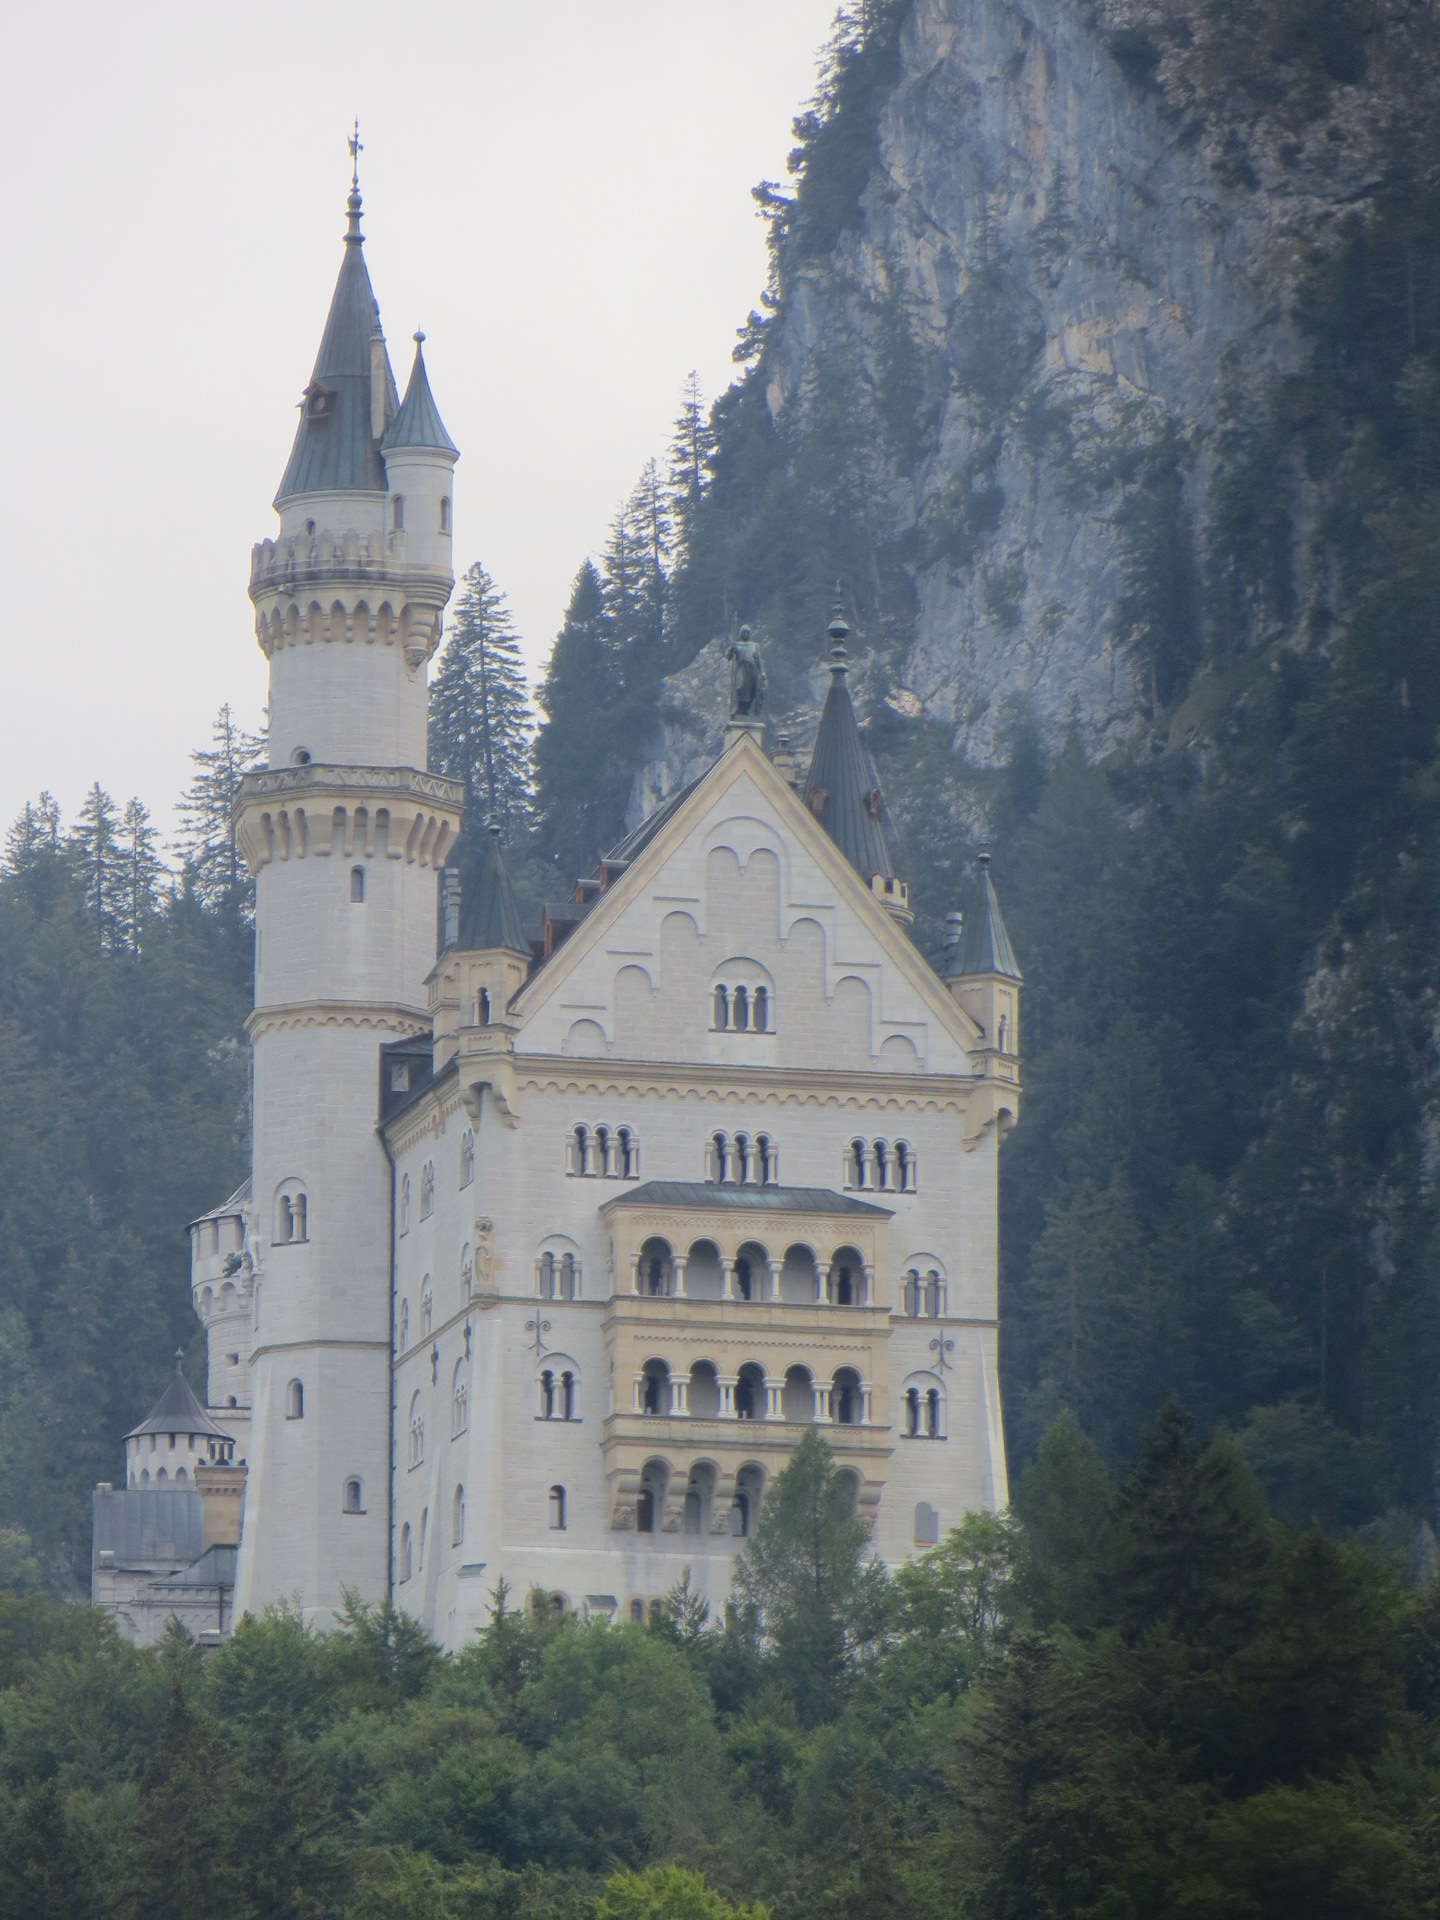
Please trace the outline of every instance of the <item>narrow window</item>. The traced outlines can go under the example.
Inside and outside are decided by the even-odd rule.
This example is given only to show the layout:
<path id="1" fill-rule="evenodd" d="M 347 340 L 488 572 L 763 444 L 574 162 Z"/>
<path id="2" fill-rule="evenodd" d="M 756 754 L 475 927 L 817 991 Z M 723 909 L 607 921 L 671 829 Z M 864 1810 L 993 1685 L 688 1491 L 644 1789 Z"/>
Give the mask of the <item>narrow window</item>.
<path id="1" fill-rule="evenodd" d="M 864 1190 L 868 1182 L 868 1149 L 865 1141 L 858 1139 L 851 1143 L 852 1162 L 854 1173 L 853 1184 L 857 1189 Z"/>
<path id="2" fill-rule="evenodd" d="M 289 1196 L 281 1195 L 278 1203 L 277 1242 L 283 1244 L 291 1242 L 294 1238 L 293 1210 Z"/>
<path id="3" fill-rule="evenodd" d="M 687 1490 L 684 1500 L 683 1519 L 683 1532 L 690 1535 L 697 1535 L 701 1532 L 702 1512 L 702 1500 L 699 1491 L 692 1487 Z"/>
<path id="4" fill-rule="evenodd" d="M 998 1050 L 1003 1056 L 1008 1050 L 1008 1016 L 1002 1014 L 998 1022 L 997 1043 Z"/>
<path id="5" fill-rule="evenodd" d="M 350 1478 L 344 1483 L 343 1508 L 344 1513 L 356 1515 L 363 1513 L 363 1492 L 362 1483 L 359 1478 Z"/>
<path id="6" fill-rule="evenodd" d="M 351 868 L 350 877 L 350 899 L 352 903 L 363 903 L 365 898 L 365 869 L 361 866 L 356 866 Z"/>
<path id="7" fill-rule="evenodd" d="M 302 1382 L 298 1379 L 292 1379 L 287 1386 L 286 1401 L 286 1419 L 291 1420 L 301 1420 L 304 1416 L 304 1392 Z"/>
<path id="8" fill-rule="evenodd" d="M 609 1128 L 600 1125 L 595 1131 L 595 1166 L 597 1174 L 601 1177 L 612 1177 L 614 1172 L 613 1143 Z"/>
<path id="9" fill-rule="evenodd" d="M 917 1502 L 914 1513 L 914 1545 L 919 1546 L 936 1546 L 939 1540 L 939 1513 L 929 1502 Z"/>
<path id="10" fill-rule="evenodd" d="M 539 1264 L 539 1286 L 540 1296 L 545 1299 L 553 1299 L 555 1294 L 555 1259 L 553 1254 L 547 1252 L 541 1256 Z"/>
<path id="11" fill-rule="evenodd" d="M 566 1529 L 566 1493 L 563 1486 L 553 1485 L 549 1492 L 549 1525 L 551 1530 L 562 1531 Z"/>
<path id="12" fill-rule="evenodd" d="M 632 1624 L 644 1626 L 645 1612 L 644 1601 L 639 1598 L 635 1598 L 630 1601 L 629 1617 Z"/>
<path id="13" fill-rule="evenodd" d="M 407 1522 L 402 1526 L 400 1542 L 398 1580 L 402 1582 L 409 1581 L 412 1573 L 412 1536 L 410 1524 Z"/>
<path id="14" fill-rule="evenodd" d="M 749 1001 L 746 987 L 740 986 L 733 991 L 733 1028 L 738 1031 L 745 1031 L 749 1023 Z"/>
<path id="15" fill-rule="evenodd" d="M 576 1297 L 576 1266 L 573 1254 L 567 1253 L 562 1256 L 560 1264 L 559 1285 L 559 1297 L 565 1301 L 573 1301 Z"/>
<path id="16" fill-rule="evenodd" d="M 451 501 L 449 496 L 441 496 L 439 503 L 439 529 L 442 534 L 449 534 L 451 530 Z"/>
<path id="17" fill-rule="evenodd" d="M 638 1147 L 634 1136 L 630 1129 L 621 1127 L 617 1136 L 619 1145 L 621 1174 L 624 1179 L 632 1179 L 638 1177 Z"/>
<path id="18" fill-rule="evenodd" d="M 748 1302 L 753 1298 L 752 1289 L 752 1272 L 750 1260 L 742 1255 L 736 1258 L 734 1270 L 735 1276 L 735 1289 L 739 1298 Z"/>
<path id="19" fill-rule="evenodd" d="M 734 1139 L 733 1148 L 734 1172 L 737 1183 L 743 1185 L 751 1184 L 752 1174 L 752 1163 L 749 1137 L 743 1134 L 737 1134 Z"/>
<path id="20" fill-rule="evenodd" d="M 940 1395 L 938 1389 L 930 1388 L 926 1396 L 926 1437 L 939 1438 L 941 1433 L 940 1420 Z"/>
<path id="21" fill-rule="evenodd" d="M 718 1031 L 724 1031 L 729 1025 L 729 1012 L 728 993 L 725 985 L 717 985 L 714 991 L 714 1028 Z"/>
<path id="22" fill-rule="evenodd" d="M 768 991 L 763 985 L 755 989 L 752 1002 L 752 1027 L 755 1032 L 762 1033 L 768 1031 L 769 1002 Z"/>
<path id="23" fill-rule="evenodd" d="M 541 1417 L 546 1420 L 553 1419 L 555 1408 L 555 1385 L 553 1372 L 547 1369 L 543 1371 L 540 1377 Z"/>
<path id="24" fill-rule="evenodd" d="M 566 1421 L 575 1419 L 575 1384 L 573 1374 L 567 1370 L 561 1375 L 561 1418 Z"/>
<path id="25" fill-rule="evenodd" d="M 639 1533 L 652 1534 L 655 1530 L 655 1498 L 653 1490 L 648 1486 L 642 1486 L 638 1493 L 636 1505 L 636 1526 Z"/>
<path id="26" fill-rule="evenodd" d="M 456 1484 L 452 1502 L 452 1545 L 457 1546 L 463 1544 L 465 1531 L 465 1492 L 462 1484 Z"/>
<path id="27" fill-rule="evenodd" d="M 405 505 L 403 496 L 398 496 L 393 497 L 391 512 L 393 531 L 400 532 L 404 530 L 405 520 Z"/>
<path id="28" fill-rule="evenodd" d="M 712 1179 L 718 1183 L 724 1183 L 727 1177 L 729 1156 L 729 1145 L 728 1138 L 722 1131 L 714 1135 L 711 1143 L 712 1155 Z"/>
<path id="29" fill-rule="evenodd" d="M 908 1437 L 918 1437 L 920 1429 L 920 1402 L 918 1390 L 910 1387 L 906 1392 L 905 1399 L 906 1417 L 905 1432 Z"/>
<path id="30" fill-rule="evenodd" d="M 875 1184 L 882 1191 L 891 1190 L 891 1165 L 889 1149 L 885 1141 L 876 1141 L 873 1145 L 873 1150 L 875 1173 Z"/>

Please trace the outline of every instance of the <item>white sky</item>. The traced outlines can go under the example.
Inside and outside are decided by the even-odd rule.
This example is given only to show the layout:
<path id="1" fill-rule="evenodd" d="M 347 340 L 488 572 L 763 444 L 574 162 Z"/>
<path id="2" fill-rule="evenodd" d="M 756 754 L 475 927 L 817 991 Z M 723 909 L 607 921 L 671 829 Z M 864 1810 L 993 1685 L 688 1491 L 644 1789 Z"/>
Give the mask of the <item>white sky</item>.
<path id="1" fill-rule="evenodd" d="M 782 178 L 793 114 L 808 100 L 835 0 L 427 0 L 383 7 L 372 0 L 31 0 L 14 0 L 0 25 L 0 68 L 9 78 L 0 129 L 7 254 L 0 280 L 0 353 L 12 371 L 0 482 L 7 601 L 0 706 L 0 828 L 44 786 L 71 815 L 96 777 L 121 801 L 138 792 L 163 825 L 225 698 L 253 725 L 265 698 L 246 589 L 250 544 L 274 530 L 271 509 L 340 259 L 350 120 L 360 114 L 368 262 L 402 389 L 416 325 L 425 327 L 432 387 L 461 457 L 456 486 L 456 571 L 480 557 L 510 597 L 533 670 L 549 650 L 578 564 L 602 545 L 610 517 L 649 454 L 663 452 L 685 375 L 696 366 L 710 397 L 730 380 L 733 337 L 764 283 L 764 234 L 748 192 L 761 177 Z"/>

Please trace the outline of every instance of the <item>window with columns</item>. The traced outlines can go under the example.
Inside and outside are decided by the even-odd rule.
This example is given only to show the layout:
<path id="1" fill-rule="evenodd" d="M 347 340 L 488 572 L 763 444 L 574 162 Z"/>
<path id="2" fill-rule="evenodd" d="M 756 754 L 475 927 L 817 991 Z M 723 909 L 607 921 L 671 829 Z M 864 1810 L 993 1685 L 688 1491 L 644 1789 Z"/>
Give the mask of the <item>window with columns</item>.
<path id="1" fill-rule="evenodd" d="M 928 1263 L 923 1259 L 906 1268 L 901 1285 L 901 1308 L 905 1317 L 938 1319 L 945 1316 L 948 1308 L 946 1280 L 937 1263 Z"/>
<path id="2" fill-rule="evenodd" d="M 571 1128 L 566 1141 L 566 1172 L 569 1177 L 638 1180 L 640 1171 L 640 1154 L 638 1138 L 633 1128 L 627 1125 L 592 1124 L 580 1121 Z"/>
<path id="3" fill-rule="evenodd" d="M 913 1147 L 905 1141 L 868 1140 L 856 1137 L 846 1144 L 843 1157 L 843 1184 L 847 1190 L 892 1193 L 915 1193 L 918 1189 L 918 1161 Z"/>
<path id="4" fill-rule="evenodd" d="M 708 1141 L 706 1147 L 706 1181 L 718 1184 L 769 1186 L 779 1184 L 779 1155 L 772 1137 L 764 1132 L 753 1135 L 743 1132 L 732 1135 L 718 1130 Z"/>
<path id="5" fill-rule="evenodd" d="M 711 998 L 712 1031 L 761 1034 L 774 1032 L 774 990 L 766 983 L 731 977 L 713 986 Z"/>

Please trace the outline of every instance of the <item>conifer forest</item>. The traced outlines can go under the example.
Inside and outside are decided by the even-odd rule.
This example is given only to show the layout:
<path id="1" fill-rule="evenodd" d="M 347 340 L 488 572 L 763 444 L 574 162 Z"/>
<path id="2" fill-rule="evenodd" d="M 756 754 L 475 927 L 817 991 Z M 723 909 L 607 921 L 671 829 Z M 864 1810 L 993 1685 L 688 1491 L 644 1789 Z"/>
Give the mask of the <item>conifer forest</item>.
<path id="1" fill-rule="evenodd" d="M 861 0 L 842 10 L 784 180 L 755 189 L 770 235 L 770 284 L 738 333 L 733 384 L 713 398 L 685 382 L 674 427 L 577 573 L 565 621 L 533 687 L 503 588 L 477 559 L 458 584 L 432 686 L 430 766 L 463 782 L 470 823 L 497 822 L 523 908 L 556 899 L 718 740 L 719 651 L 745 619 L 765 644 L 771 705 L 805 740 L 836 582 L 851 627 L 856 705 L 904 842 L 917 945 L 934 960 L 984 846 L 1025 980 L 1024 1119 L 1001 1155 L 1001 1371 L 1013 1501 L 893 1573 L 873 1561 L 817 1434 L 771 1487 L 723 1620 L 681 1583 L 641 1627 L 556 1618 L 499 1586 L 475 1645 L 445 1657 L 397 1610 L 359 1606 L 327 1636 L 279 1611 L 204 1654 L 182 1632 L 139 1652 L 88 1607 L 90 1493 L 176 1365 L 204 1386 L 184 1227 L 245 1175 L 252 910 L 230 802 L 264 744 L 227 706 L 196 753 L 175 842 L 97 784 L 71 819 L 42 793 L 8 829 L 0 889 L 0 1919 L 354 1920 L 1061 1920 L 1383 1920 L 1440 1915 L 1440 113 L 1440 22 L 1411 0 L 1085 0 L 1060 9 L 1113 99 L 1209 180 L 1261 302 L 1200 398 L 1106 405 L 1049 377 L 1036 296 L 1087 253 L 1079 200 L 1018 251 L 1000 221 L 978 241 L 961 293 L 963 351 L 940 339 L 900 261 L 900 194 L 881 154 L 935 15 L 1019 18 L 995 0 Z M 1082 675 L 979 689 L 978 652 L 952 706 L 921 681 L 936 594 L 1008 657 L 1045 643 L 1063 667 L 1076 610 L 1048 585 L 1088 540 L 1104 563 L 1108 694 Z M 930 108 L 958 151 L 983 110 L 969 98 Z"/>

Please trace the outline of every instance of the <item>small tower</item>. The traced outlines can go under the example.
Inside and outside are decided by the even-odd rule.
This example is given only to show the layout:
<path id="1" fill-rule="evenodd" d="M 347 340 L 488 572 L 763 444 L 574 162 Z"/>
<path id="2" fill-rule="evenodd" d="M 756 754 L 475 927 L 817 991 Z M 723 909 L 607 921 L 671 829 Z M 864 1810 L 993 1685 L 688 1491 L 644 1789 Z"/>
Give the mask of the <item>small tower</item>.
<path id="1" fill-rule="evenodd" d="M 985 1045 L 976 1054 L 977 1069 L 1011 1079 L 1016 1078 L 1020 1043 L 1020 990 L 1022 979 L 990 874 L 990 853 L 979 854 L 970 902 L 958 922 L 958 939 L 947 953 L 947 987 L 982 1030 Z"/>
<path id="2" fill-rule="evenodd" d="M 827 629 L 830 640 L 830 683 L 803 792 L 804 801 L 848 860 L 895 919 L 908 928 L 914 917 L 909 907 L 907 882 L 897 874 L 898 837 L 886 806 L 874 763 L 862 742 L 847 683 L 849 629 L 838 601 Z"/>
<path id="3" fill-rule="evenodd" d="M 442 955 L 430 977 L 430 1001 L 434 1028 L 436 1073 L 457 1057 L 461 1093 L 473 1121 L 478 1125 L 484 1091 L 487 1086 L 505 1124 L 513 1125 L 516 1112 L 513 1060 L 516 1026 L 509 1013 L 510 1004 L 525 982 L 532 957 L 501 848 L 500 827 L 491 824 L 485 861 L 478 880 L 463 903 L 457 944 Z"/>
<path id="4" fill-rule="evenodd" d="M 375 1601 L 387 1593 L 390 1353 L 389 1168 L 376 1132 L 379 1049 L 429 1033 L 422 985 L 434 959 L 438 877 L 460 822 L 461 787 L 427 772 L 427 664 L 439 642 L 442 612 L 452 590 L 450 511 L 455 449 L 438 417 L 419 345 L 404 404 L 399 403 L 364 257 L 359 183 L 352 177 L 341 267 L 277 501 L 281 530 L 254 548 L 251 582 L 258 640 L 269 662 L 269 767 L 246 776 L 236 811 L 239 843 L 256 881 L 256 1006 L 248 1025 L 253 1051 L 251 1265 L 249 1470 L 237 1581 L 237 1610 L 297 1599 L 307 1617 L 327 1622 L 348 1590 Z"/>

